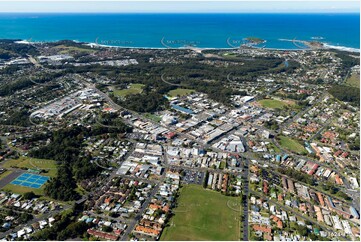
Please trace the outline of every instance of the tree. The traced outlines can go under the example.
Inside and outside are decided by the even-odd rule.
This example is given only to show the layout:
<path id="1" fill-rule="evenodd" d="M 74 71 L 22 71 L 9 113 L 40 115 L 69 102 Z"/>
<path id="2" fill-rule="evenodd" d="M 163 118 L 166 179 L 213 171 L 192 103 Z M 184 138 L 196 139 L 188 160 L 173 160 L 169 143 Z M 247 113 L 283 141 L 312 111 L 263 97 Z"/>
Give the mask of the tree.
<path id="1" fill-rule="evenodd" d="M 71 200 L 75 200 L 79 198 L 79 196 L 74 189 L 77 187 L 76 182 L 72 176 L 71 169 L 67 166 L 63 165 L 58 168 L 58 176 L 54 178 L 51 178 L 49 182 L 47 184 L 44 190 L 45 194 L 55 199 L 60 200 L 66 201 Z"/>
<path id="2" fill-rule="evenodd" d="M 28 192 L 27 192 L 23 194 L 23 198 L 27 200 L 30 200 L 37 197 L 35 193 L 32 191 Z"/>
<path id="3" fill-rule="evenodd" d="M 19 218 L 19 220 L 21 223 L 25 223 L 30 220 L 33 219 L 33 215 L 31 214 L 29 214 L 25 212 L 21 214 Z"/>
<path id="4" fill-rule="evenodd" d="M 206 188 L 207 186 L 209 175 L 209 171 L 207 170 L 205 174 L 205 176 L 203 182 L 203 187 Z"/>
<path id="5" fill-rule="evenodd" d="M 113 228 L 109 226 L 104 226 L 106 225 L 102 226 L 102 231 L 107 232 L 112 232 L 113 230 Z"/>

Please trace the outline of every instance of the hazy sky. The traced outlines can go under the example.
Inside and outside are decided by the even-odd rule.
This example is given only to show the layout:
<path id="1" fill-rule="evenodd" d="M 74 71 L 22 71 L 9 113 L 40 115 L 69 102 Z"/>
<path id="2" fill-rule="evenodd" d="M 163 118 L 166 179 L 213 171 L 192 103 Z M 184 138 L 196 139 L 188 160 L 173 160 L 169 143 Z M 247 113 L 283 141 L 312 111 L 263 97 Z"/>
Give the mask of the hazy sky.
<path id="1" fill-rule="evenodd" d="M 358 1 L 279 1 L 219 1 L 140 1 L 68 1 L 70 0 L 60 1 L 49 0 L 47 1 L 31 1 L 27 0 L 19 1 L 6 1 L 0 0 L 0 12 L 109 12 L 115 12 L 146 13 L 155 12 L 159 13 L 170 12 L 197 12 L 201 13 L 228 12 L 258 12 L 262 13 L 267 12 L 275 12 L 280 13 L 293 12 L 307 12 L 311 13 L 318 12 L 336 12 L 340 13 L 351 12 L 359 12 L 360 6 Z"/>

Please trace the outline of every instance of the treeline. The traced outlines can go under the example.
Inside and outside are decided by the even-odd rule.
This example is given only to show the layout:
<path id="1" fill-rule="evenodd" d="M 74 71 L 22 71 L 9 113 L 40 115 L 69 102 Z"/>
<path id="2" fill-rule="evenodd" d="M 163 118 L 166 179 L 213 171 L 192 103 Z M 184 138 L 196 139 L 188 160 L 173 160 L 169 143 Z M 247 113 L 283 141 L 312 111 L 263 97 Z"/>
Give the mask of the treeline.
<path id="1" fill-rule="evenodd" d="M 334 85 L 328 90 L 331 95 L 332 95 L 339 100 L 344 102 L 348 102 L 355 106 L 359 106 L 360 104 L 360 90 L 359 88 L 343 85 Z"/>

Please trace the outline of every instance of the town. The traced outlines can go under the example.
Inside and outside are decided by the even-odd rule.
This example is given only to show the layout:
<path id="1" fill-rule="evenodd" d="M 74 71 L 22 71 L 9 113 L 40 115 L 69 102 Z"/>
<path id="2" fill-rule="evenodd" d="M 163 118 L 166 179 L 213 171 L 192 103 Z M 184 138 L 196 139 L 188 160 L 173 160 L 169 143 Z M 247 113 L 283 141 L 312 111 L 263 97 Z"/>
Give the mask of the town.
<path id="1" fill-rule="evenodd" d="M 271 50 L 248 47 L 229 49 L 153 49 L 119 48 L 69 41 L 41 43 L 12 40 L 0 40 L 0 216 L 0 239 L 7 240 L 160 240 L 296 240 L 360 240 L 360 133 L 359 80 L 360 58 L 355 53 L 329 49 Z"/>

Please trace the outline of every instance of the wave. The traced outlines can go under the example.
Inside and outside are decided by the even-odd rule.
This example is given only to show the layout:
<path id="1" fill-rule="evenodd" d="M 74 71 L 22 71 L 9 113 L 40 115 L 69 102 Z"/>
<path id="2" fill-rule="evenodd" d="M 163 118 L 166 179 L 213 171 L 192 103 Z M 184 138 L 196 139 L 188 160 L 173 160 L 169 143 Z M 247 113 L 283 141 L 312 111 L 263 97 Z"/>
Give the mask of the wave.
<path id="1" fill-rule="evenodd" d="M 353 52 L 360 53 L 360 49 L 350 47 L 342 46 L 332 45 L 324 43 L 323 42 L 324 47 L 332 49 L 335 49 L 344 51 Z"/>

